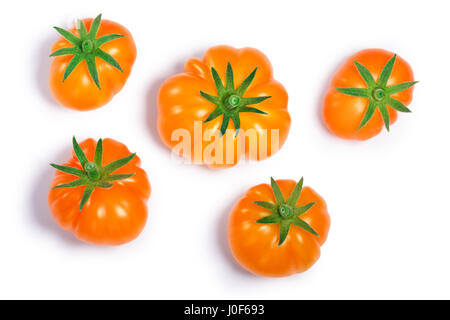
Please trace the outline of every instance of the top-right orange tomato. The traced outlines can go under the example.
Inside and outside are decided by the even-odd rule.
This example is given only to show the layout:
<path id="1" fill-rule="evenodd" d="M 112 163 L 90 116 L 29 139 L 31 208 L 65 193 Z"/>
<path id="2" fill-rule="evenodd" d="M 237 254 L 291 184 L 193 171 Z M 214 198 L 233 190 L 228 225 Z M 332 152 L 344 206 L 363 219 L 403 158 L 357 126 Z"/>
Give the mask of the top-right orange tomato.
<path id="1" fill-rule="evenodd" d="M 406 107 L 412 102 L 413 86 L 418 82 L 414 80 L 413 72 L 410 66 L 405 60 L 393 53 L 380 49 L 366 49 L 358 52 L 347 59 L 334 76 L 324 100 L 323 111 L 323 118 L 326 126 L 332 133 L 340 138 L 358 140 L 367 140 L 380 133 L 385 126 L 389 132 L 389 127 L 397 120 L 397 111 L 404 112 L 412 112 Z"/>

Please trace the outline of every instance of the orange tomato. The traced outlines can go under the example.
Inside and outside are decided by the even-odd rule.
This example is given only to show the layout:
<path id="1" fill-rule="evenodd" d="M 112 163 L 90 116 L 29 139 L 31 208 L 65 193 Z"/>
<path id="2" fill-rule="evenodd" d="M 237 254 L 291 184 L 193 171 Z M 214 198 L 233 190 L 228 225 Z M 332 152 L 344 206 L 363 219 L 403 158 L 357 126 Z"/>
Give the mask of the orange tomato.
<path id="1" fill-rule="evenodd" d="M 325 124 L 332 134 L 345 139 L 366 140 L 380 133 L 385 125 L 388 131 L 391 125 L 397 120 L 397 111 L 410 112 L 406 106 L 412 102 L 413 87 L 415 83 L 412 69 L 406 61 L 390 52 L 380 49 L 367 49 L 359 52 L 350 57 L 340 68 L 334 76 L 324 100 L 323 109 L 323 117 Z"/>
<path id="2" fill-rule="evenodd" d="M 108 20 L 101 20 L 101 14 L 95 19 L 85 19 L 80 22 L 78 28 L 72 27 L 68 32 L 59 28 L 55 28 L 62 36 L 52 47 L 52 52 L 53 59 L 50 70 L 49 85 L 54 98 L 62 105 L 80 111 L 85 111 L 98 108 L 108 103 L 124 86 L 129 76 L 136 57 L 136 47 L 132 35 L 126 28 L 119 24 Z M 91 30 L 92 24 L 96 29 Z M 71 70 L 70 75 L 66 74 Z"/>
<path id="3" fill-rule="evenodd" d="M 184 73 L 169 78 L 161 87 L 158 98 L 158 130 L 163 142 L 176 153 L 198 164 L 204 164 L 215 169 L 235 166 L 244 155 L 250 160 L 261 160 L 271 156 L 282 146 L 287 138 L 290 126 L 290 116 L 287 110 L 288 96 L 283 86 L 273 78 L 272 66 L 266 56 L 258 50 L 250 48 L 238 49 L 227 46 L 217 46 L 209 49 L 201 60 L 192 58 L 186 63 Z"/>
<path id="4" fill-rule="evenodd" d="M 149 181 L 145 172 L 140 166 L 140 160 L 135 154 L 131 154 L 125 145 L 112 139 L 99 140 L 98 144 L 92 139 L 87 139 L 79 145 L 74 138 L 74 152 L 72 158 L 62 166 L 51 164 L 58 170 L 52 182 L 48 197 L 49 206 L 53 217 L 63 229 L 70 231 L 79 239 L 92 244 L 103 245 L 120 245 L 131 241 L 139 235 L 145 226 L 147 218 L 147 202 L 151 191 Z"/>
<path id="5" fill-rule="evenodd" d="M 292 180 L 272 180 L 271 186 L 267 184 L 261 184 L 250 189 L 246 194 L 233 208 L 229 219 L 228 230 L 228 239 L 233 256 L 243 268 L 256 275 L 272 277 L 281 277 L 306 271 L 319 259 L 321 246 L 326 242 L 330 225 L 330 220 L 325 201 L 312 189 L 308 187 L 302 188 L 303 182 L 303 177 L 298 184 Z"/>

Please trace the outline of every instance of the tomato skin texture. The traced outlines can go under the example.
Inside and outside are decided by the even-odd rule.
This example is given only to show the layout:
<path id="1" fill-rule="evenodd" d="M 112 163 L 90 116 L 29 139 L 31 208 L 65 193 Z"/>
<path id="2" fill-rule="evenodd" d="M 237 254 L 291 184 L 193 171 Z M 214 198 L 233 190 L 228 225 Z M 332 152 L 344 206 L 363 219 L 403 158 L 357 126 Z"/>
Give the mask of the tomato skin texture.
<path id="1" fill-rule="evenodd" d="M 98 245 L 121 245 L 133 240 L 142 232 L 147 220 L 147 201 L 150 197 L 151 189 L 147 175 L 140 165 L 140 160 L 136 155 L 129 163 L 114 172 L 118 174 L 136 173 L 133 177 L 114 182 L 110 189 L 96 188 L 80 212 L 79 206 L 84 190 L 84 186 L 72 188 L 50 189 L 48 197 L 49 206 L 53 217 L 62 228 L 73 233 L 79 240 Z M 103 161 L 104 165 L 131 154 L 125 145 L 112 139 L 103 139 Z M 88 159 L 92 161 L 95 153 L 96 141 L 92 139 L 87 139 L 80 144 Z M 50 187 L 70 182 L 78 177 L 62 172 L 57 171 Z M 72 158 L 64 165 L 82 169 L 79 161 L 74 153 Z"/>
<path id="2" fill-rule="evenodd" d="M 119 34 L 124 35 L 124 37 L 102 44 L 101 49 L 111 55 L 119 64 L 122 68 L 123 72 L 115 68 L 100 58 L 95 58 L 98 72 L 101 90 L 96 86 L 89 73 L 87 66 L 86 61 L 82 61 L 73 71 L 63 83 L 64 72 L 73 55 L 58 56 L 53 58 L 50 69 L 49 84 L 52 93 L 55 99 L 63 106 L 80 111 L 86 111 L 99 108 L 107 104 L 124 86 L 129 76 L 137 55 L 137 51 L 135 43 L 131 34 L 126 28 L 119 24 L 108 20 L 102 20 L 97 38 L 105 35 L 114 34 Z M 61 36 L 54 44 L 51 52 L 68 47 L 74 46 Z M 93 18 L 83 19 L 83 20 L 89 32 Z M 80 36 L 74 25 L 69 31 L 77 36 Z"/>
<path id="3" fill-rule="evenodd" d="M 347 59 L 345 63 L 341 66 L 332 79 L 329 89 L 325 96 L 322 113 L 324 122 L 329 131 L 336 136 L 344 139 L 359 140 L 367 140 L 377 135 L 383 130 L 384 126 L 383 120 L 380 111 L 377 109 L 372 117 L 365 126 L 357 130 L 362 120 L 369 103 L 369 100 L 365 98 L 346 95 L 337 91 L 335 88 L 365 88 L 367 87 L 363 79 L 359 73 L 354 63 L 356 61 L 365 66 L 370 72 L 375 80 L 377 81 L 385 64 L 393 57 L 394 53 L 380 49 L 367 49 L 358 52 Z M 413 72 L 409 64 L 398 55 L 387 85 L 390 86 L 406 82 L 414 81 L 414 77 Z M 392 97 L 401 102 L 406 106 L 411 103 L 413 95 L 413 87 L 403 91 L 392 95 Z M 388 106 L 391 125 L 397 120 L 397 111 Z"/>
<path id="4" fill-rule="evenodd" d="M 308 223 L 320 236 L 320 238 L 296 226 L 292 225 L 285 241 L 278 247 L 280 229 L 279 224 L 262 224 L 255 221 L 270 215 L 270 211 L 255 204 L 254 201 L 266 201 L 276 203 L 270 184 L 261 184 L 250 189 L 244 197 L 240 199 L 231 211 L 228 226 L 228 239 L 232 254 L 239 264 L 248 271 L 256 275 L 268 277 L 283 277 L 308 270 L 320 257 L 320 248 L 327 239 L 330 223 L 330 219 L 325 201 L 311 187 L 304 187 L 296 206 L 301 206 L 311 202 L 317 202 L 312 208 L 301 216 L 301 219 Z M 289 197 L 296 184 L 294 180 L 276 180 L 285 199 Z"/>
<path id="5" fill-rule="evenodd" d="M 253 48 L 246 48 L 238 49 L 228 46 L 221 45 L 210 48 L 204 55 L 202 60 L 192 58 L 185 65 L 184 73 L 173 76 L 164 82 L 160 89 L 158 99 L 158 131 L 163 143 L 173 150 L 180 142 L 172 140 L 172 133 L 178 129 L 185 129 L 191 136 L 191 147 L 189 160 L 195 163 L 203 164 L 215 169 L 225 168 L 235 166 L 244 155 L 253 160 L 263 160 L 273 155 L 277 151 L 275 147 L 270 148 L 277 143 L 271 139 L 270 129 L 279 129 L 278 145 L 280 149 L 288 137 L 291 120 L 287 109 L 288 95 L 282 84 L 273 79 L 273 73 L 271 63 L 263 53 Z M 217 91 L 211 72 L 211 68 L 215 68 L 222 80 L 226 78 L 226 70 L 228 62 L 233 67 L 235 86 L 238 87 L 251 72 L 257 67 L 255 78 L 244 95 L 245 97 L 270 96 L 272 97 L 254 106 L 268 115 L 252 113 L 240 113 L 241 129 L 239 135 L 250 129 L 256 130 L 258 151 L 255 155 L 249 147 L 249 138 L 245 137 L 245 150 L 240 150 L 236 139 L 228 143 L 225 135 L 220 138 L 223 143 L 223 151 L 224 157 L 219 161 L 206 161 L 202 156 L 212 140 L 205 139 L 205 133 L 216 133 L 222 124 L 223 115 L 207 123 L 203 122 L 216 106 L 200 96 L 200 91 L 216 95 Z M 200 121 L 203 137 L 200 135 L 200 157 L 194 146 L 194 139 L 196 135 L 194 129 L 194 121 Z M 263 140 L 267 139 L 267 154 L 260 154 L 259 149 L 262 145 Z M 233 150 L 235 156 L 230 161 L 226 162 L 225 155 L 227 151 Z M 234 124 L 230 121 L 228 129 L 234 129 Z M 267 129 L 266 135 L 260 128 Z"/>

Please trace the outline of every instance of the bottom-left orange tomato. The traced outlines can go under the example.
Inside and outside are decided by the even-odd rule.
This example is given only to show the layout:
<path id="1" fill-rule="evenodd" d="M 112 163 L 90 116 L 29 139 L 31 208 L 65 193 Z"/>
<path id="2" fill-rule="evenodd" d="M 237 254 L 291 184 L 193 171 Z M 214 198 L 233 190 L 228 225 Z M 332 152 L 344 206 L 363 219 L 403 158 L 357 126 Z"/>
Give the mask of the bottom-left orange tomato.
<path id="1" fill-rule="evenodd" d="M 120 245 L 134 240 L 142 231 L 147 221 L 147 202 L 150 196 L 151 188 L 146 172 L 140 167 L 140 159 L 123 144 L 112 139 L 100 139 L 97 143 L 92 139 L 88 139 L 79 144 L 73 137 L 73 157 L 63 165 L 51 164 L 57 171 L 51 185 L 48 197 L 49 207 L 54 218 L 62 228 L 72 232 L 79 240 L 98 245 Z"/>

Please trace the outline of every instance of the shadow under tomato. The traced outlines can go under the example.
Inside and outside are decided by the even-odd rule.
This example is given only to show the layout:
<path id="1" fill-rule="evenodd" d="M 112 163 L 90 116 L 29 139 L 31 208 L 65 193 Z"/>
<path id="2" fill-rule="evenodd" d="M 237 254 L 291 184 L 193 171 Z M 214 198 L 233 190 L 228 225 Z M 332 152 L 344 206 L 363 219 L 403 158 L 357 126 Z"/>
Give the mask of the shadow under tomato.
<path id="1" fill-rule="evenodd" d="M 44 168 L 37 177 L 32 192 L 30 202 L 30 210 L 34 223 L 45 232 L 49 232 L 53 234 L 58 238 L 67 244 L 73 246 L 88 246 L 88 245 L 74 237 L 74 235 L 67 231 L 62 229 L 56 222 L 51 215 L 47 200 L 49 187 L 55 173 L 55 170 L 48 164 L 43 164 Z M 67 158 L 72 152 L 68 149 L 58 157 L 55 157 L 55 163 L 62 163 L 61 159 Z"/>
<path id="2" fill-rule="evenodd" d="M 57 37 L 52 35 L 51 37 L 49 34 L 48 38 L 43 41 L 42 42 L 37 53 L 36 76 L 36 84 L 41 95 L 50 106 L 59 107 L 52 94 L 49 87 L 49 81 L 50 67 L 52 60 L 50 56 L 51 50 L 53 44 L 57 39 Z"/>

